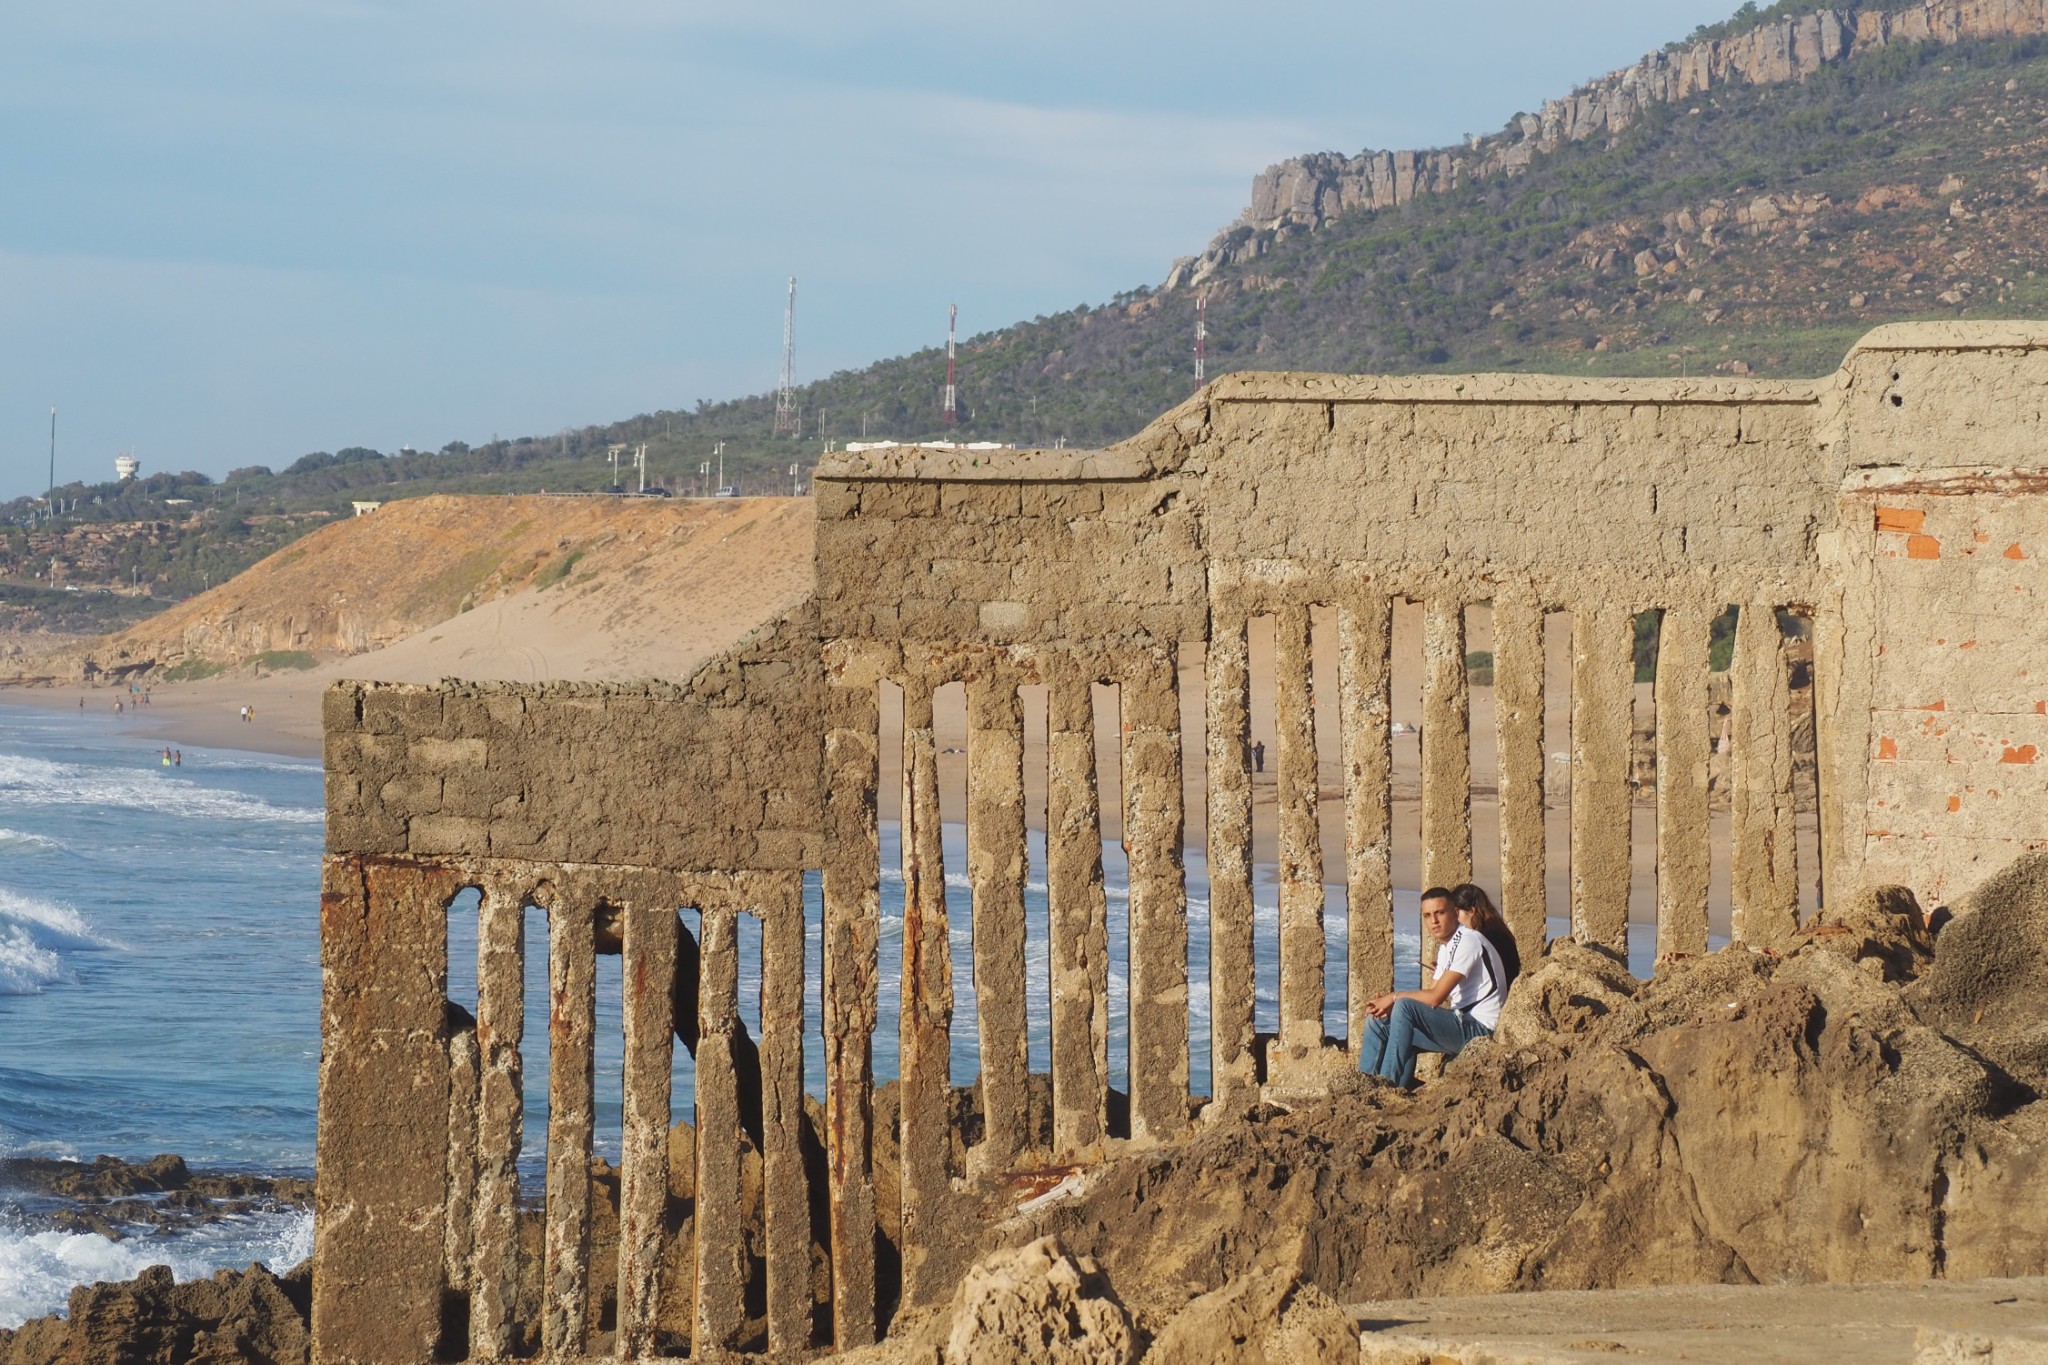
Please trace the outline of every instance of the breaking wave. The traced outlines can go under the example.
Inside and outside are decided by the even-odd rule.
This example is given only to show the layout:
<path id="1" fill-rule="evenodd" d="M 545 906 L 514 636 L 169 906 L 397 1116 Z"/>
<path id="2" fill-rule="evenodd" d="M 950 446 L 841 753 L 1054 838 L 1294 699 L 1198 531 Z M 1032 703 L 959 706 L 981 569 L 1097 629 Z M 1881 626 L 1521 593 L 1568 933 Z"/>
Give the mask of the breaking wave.
<path id="1" fill-rule="evenodd" d="M 281 806 L 240 792 L 206 787 L 185 778 L 163 775 L 155 771 L 83 766 L 15 755 L 0 754 L 0 806 L 83 806 L 141 811 L 191 819 L 320 824 L 325 813 L 317 807 Z"/>

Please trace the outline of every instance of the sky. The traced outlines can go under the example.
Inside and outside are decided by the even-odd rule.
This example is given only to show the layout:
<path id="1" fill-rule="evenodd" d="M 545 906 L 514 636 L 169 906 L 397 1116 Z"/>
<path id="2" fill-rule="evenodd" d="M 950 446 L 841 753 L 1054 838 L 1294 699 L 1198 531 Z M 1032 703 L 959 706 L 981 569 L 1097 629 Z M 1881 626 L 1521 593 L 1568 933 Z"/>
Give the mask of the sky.
<path id="1" fill-rule="evenodd" d="M 1733 10 L 1730 0 L 1108 0 L 997 6 L 926 1 L 418 0 L 83 0 L 0 6 L 0 499 L 42 490 L 48 477 L 50 406 L 58 407 L 57 481 L 109 479 L 115 453 L 133 448 L 147 471 L 283 465 L 313 449 L 422 447 L 546 432 L 773 389 L 779 371 L 785 279 L 797 276 L 797 381 L 942 342 L 950 303 L 966 336 L 1157 282 L 1245 208 L 1256 172 L 1300 152 L 1439 146 L 1479 133 Z"/>

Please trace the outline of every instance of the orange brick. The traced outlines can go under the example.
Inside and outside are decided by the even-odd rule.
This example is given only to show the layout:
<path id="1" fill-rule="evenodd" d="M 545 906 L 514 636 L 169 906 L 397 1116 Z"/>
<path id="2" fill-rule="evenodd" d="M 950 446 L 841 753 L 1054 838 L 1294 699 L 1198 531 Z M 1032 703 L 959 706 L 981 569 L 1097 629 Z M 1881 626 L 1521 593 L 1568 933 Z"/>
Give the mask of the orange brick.
<path id="1" fill-rule="evenodd" d="M 1879 760 L 1895 760 L 1897 756 L 1897 748 L 1896 741 L 1890 737 L 1880 737 L 1877 754 Z"/>
<path id="2" fill-rule="evenodd" d="M 2000 762 L 2011 764 L 2031 764 L 2037 761 L 2039 754 L 2037 746 L 2030 744 L 2014 747 L 2006 747 Z"/>
<path id="3" fill-rule="evenodd" d="M 2012 560 L 2024 560 L 2026 556 L 2018 543 L 2013 543 L 2003 552 L 2005 558 Z"/>
<path id="4" fill-rule="evenodd" d="M 1945 712 L 1946 707 L 1945 700 L 1938 700 L 1922 708 L 1928 711 L 1935 712 Z"/>
<path id="5" fill-rule="evenodd" d="M 1960 797 L 1952 795 L 1948 800 L 1947 808 L 1951 813 L 1959 811 L 1961 804 Z"/>
<path id="6" fill-rule="evenodd" d="M 1941 556 L 1941 548 L 1939 540 L 1934 537 L 1923 534 L 1914 534 L 1909 536 L 1907 544 L 1907 555 L 1908 559 L 1927 560 L 1938 560 Z"/>
<path id="7" fill-rule="evenodd" d="M 1880 507 L 1876 509 L 1875 525 L 1878 531 L 1914 533 L 1923 529 L 1926 513 L 1922 510 Z"/>

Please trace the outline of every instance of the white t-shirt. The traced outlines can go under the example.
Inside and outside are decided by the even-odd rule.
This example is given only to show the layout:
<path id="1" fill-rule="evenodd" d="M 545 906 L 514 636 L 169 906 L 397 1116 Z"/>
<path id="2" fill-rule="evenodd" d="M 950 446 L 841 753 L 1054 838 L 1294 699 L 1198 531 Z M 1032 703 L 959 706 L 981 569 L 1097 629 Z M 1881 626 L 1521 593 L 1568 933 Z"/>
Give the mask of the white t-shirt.
<path id="1" fill-rule="evenodd" d="M 1448 970 L 1459 973 L 1461 978 L 1443 1002 L 1443 1008 L 1469 1011 L 1475 1020 L 1490 1030 L 1496 1026 L 1505 997 L 1507 973 L 1496 949 L 1476 930 L 1460 925 L 1449 941 L 1439 946 L 1434 979 L 1440 979 Z"/>

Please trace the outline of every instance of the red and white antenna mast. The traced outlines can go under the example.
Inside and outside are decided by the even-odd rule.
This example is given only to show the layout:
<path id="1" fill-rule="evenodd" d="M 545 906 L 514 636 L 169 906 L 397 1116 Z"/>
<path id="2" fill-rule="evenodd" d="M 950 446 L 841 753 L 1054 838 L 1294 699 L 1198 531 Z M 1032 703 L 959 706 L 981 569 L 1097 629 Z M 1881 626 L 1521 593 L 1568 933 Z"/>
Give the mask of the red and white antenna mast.
<path id="1" fill-rule="evenodd" d="M 1196 388 L 1200 388 L 1205 381 L 1205 358 L 1206 326 L 1205 313 L 1206 295 L 1198 295 L 1196 310 L 1194 358 L 1194 376 Z"/>
<path id="2" fill-rule="evenodd" d="M 772 433 L 777 435 L 788 434 L 793 436 L 799 431 L 799 420 L 795 405 L 793 389 L 793 323 L 796 292 L 796 279 L 792 275 L 788 280 L 788 292 L 785 312 L 784 343 L 778 398 Z"/>
<path id="3" fill-rule="evenodd" d="M 957 422 L 956 347 L 957 305 L 950 305 L 947 350 L 947 371 L 944 398 L 943 419 L 950 426 Z"/>

